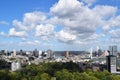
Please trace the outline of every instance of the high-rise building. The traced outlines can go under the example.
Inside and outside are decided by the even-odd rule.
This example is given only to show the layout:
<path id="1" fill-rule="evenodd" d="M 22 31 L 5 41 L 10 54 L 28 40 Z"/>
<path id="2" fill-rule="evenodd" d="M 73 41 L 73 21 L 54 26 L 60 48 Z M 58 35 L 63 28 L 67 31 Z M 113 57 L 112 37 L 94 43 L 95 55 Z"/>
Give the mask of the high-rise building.
<path id="1" fill-rule="evenodd" d="M 6 48 L 5 53 L 8 57 L 8 52 Z"/>
<path id="2" fill-rule="evenodd" d="M 97 46 L 97 53 L 99 51 L 100 47 L 101 46 Z"/>
<path id="3" fill-rule="evenodd" d="M 13 57 L 16 57 L 16 50 L 13 50 Z"/>
<path id="4" fill-rule="evenodd" d="M 69 59 L 69 51 L 66 51 L 66 57 L 65 55 L 66 59 Z"/>
<path id="5" fill-rule="evenodd" d="M 12 62 L 11 65 L 11 70 L 14 71 L 19 70 L 21 67 L 21 63 L 19 62 Z"/>
<path id="6" fill-rule="evenodd" d="M 92 58 L 93 54 L 92 56 L 93 52 L 93 49 L 91 47 L 90 52 L 90 56 L 91 60 Z"/>
<path id="7" fill-rule="evenodd" d="M 117 72 L 117 68 L 116 70 L 117 66 L 116 68 L 117 62 L 116 56 L 112 55 L 108 55 L 106 58 L 107 70 L 112 73 L 116 73 Z"/>
<path id="8" fill-rule="evenodd" d="M 111 46 L 109 46 L 110 54 L 111 55 L 117 55 L 117 46 L 115 45 Z"/>
<path id="9" fill-rule="evenodd" d="M 36 48 L 33 52 L 33 54 L 35 57 L 39 57 L 39 52 Z"/>
<path id="10" fill-rule="evenodd" d="M 42 52 L 43 51 L 39 50 L 39 58 L 42 58 Z"/>
<path id="11" fill-rule="evenodd" d="M 99 57 L 100 53 L 101 49 L 100 51 L 100 46 L 97 46 L 97 52 L 96 57 Z"/>
<path id="12" fill-rule="evenodd" d="M 47 58 L 52 58 L 53 56 L 53 51 L 49 49 L 50 50 L 45 51 L 47 52 Z"/>

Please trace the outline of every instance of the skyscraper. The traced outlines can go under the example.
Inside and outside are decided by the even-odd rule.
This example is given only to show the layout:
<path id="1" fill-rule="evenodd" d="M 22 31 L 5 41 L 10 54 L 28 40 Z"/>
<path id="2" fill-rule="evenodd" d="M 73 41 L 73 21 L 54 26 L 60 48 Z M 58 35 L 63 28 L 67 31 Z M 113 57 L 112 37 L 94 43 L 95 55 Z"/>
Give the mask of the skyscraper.
<path id="1" fill-rule="evenodd" d="M 39 50 L 39 58 L 42 58 L 42 52 L 43 51 Z"/>
<path id="2" fill-rule="evenodd" d="M 69 59 L 69 51 L 66 51 L 66 57 L 65 55 L 66 59 Z"/>
<path id="3" fill-rule="evenodd" d="M 116 56 L 112 55 L 110 55 L 106 57 L 107 70 L 112 73 L 116 73 L 116 71 L 117 69 L 116 70 L 117 66 L 116 68 L 117 63 L 116 65 L 117 61 Z"/>
<path id="4" fill-rule="evenodd" d="M 109 46 L 110 54 L 111 55 L 117 55 L 117 46 L 115 45 L 111 46 Z"/>
<path id="5" fill-rule="evenodd" d="M 13 50 L 13 57 L 16 57 L 16 50 Z"/>
<path id="6" fill-rule="evenodd" d="M 91 60 L 92 58 L 93 54 L 92 56 L 93 52 L 93 49 L 91 47 L 90 52 L 90 56 Z"/>

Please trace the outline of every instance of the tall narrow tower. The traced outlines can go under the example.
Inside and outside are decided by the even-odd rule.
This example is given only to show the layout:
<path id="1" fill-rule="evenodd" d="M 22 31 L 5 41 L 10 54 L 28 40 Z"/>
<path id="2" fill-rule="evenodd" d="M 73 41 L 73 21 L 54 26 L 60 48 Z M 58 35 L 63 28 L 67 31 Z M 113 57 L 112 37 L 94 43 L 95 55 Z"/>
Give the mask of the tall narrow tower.
<path id="1" fill-rule="evenodd" d="M 66 51 L 66 57 L 65 55 L 66 59 L 69 59 L 69 51 Z"/>
<path id="2" fill-rule="evenodd" d="M 90 52 L 90 56 L 91 60 L 92 58 L 93 54 L 92 56 L 93 50 L 91 47 Z"/>
<path id="3" fill-rule="evenodd" d="M 13 50 L 13 57 L 16 57 L 16 50 Z"/>
<path id="4" fill-rule="evenodd" d="M 111 46 L 109 46 L 110 54 L 111 55 L 115 55 L 116 57 L 117 53 L 117 46 L 115 45 Z"/>
<path id="5" fill-rule="evenodd" d="M 99 57 L 99 54 L 100 46 L 97 46 L 97 57 Z"/>
<path id="6" fill-rule="evenodd" d="M 97 46 L 97 53 L 99 51 L 100 47 L 101 46 Z"/>

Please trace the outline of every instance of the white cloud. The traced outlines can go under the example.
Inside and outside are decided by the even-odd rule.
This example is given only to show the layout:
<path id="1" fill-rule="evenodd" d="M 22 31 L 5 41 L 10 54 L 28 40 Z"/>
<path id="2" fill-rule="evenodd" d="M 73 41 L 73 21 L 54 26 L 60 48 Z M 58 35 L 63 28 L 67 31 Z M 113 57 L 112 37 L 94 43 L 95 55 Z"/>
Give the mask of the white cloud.
<path id="1" fill-rule="evenodd" d="M 17 28 L 21 30 L 31 30 L 37 26 L 38 25 L 45 22 L 46 18 L 46 17 L 45 13 L 44 13 L 37 11 L 38 12 L 33 12 L 25 13 L 23 17 L 23 21 L 14 20 L 13 23 L 13 25 Z"/>
<path id="2" fill-rule="evenodd" d="M 89 8 L 89 6 L 85 6 L 83 2 L 79 2 L 78 0 L 59 0 L 58 3 L 56 3 L 52 8 L 51 6 L 50 12 L 56 17 L 52 17 L 51 19 L 51 23 L 53 24 L 55 23 L 56 25 L 58 21 L 58 24 L 63 26 L 65 27 L 61 30 L 68 32 L 67 33 L 75 35 L 77 39 L 79 39 L 78 41 L 83 39 L 84 40 L 90 39 L 92 40 L 102 37 L 101 34 L 103 34 L 101 30 L 100 34 L 97 34 L 96 29 L 97 31 L 98 27 L 100 27 L 104 28 L 103 26 L 105 25 L 107 21 L 108 21 L 115 16 L 116 12 L 117 12 L 117 8 L 112 6 L 108 6 L 98 5 L 92 8 Z M 96 0 L 89 0 L 91 1 L 85 0 L 83 1 L 86 1 L 88 3 L 92 3 Z M 66 38 L 63 40 L 67 42 L 67 39 Z M 64 36 L 63 34 L 62 38 Z M 60 31 L 59 33 L 61 33 Z"/>
<path id="3" fill-rule="evenodd" d="M 44 21 L 45 21 L 46 18 L 45 13 L 39 12 L 31 12 L 33 13 L 29 12 L 31 13 L 25 13 L 24 16 L 23 20 L 24 24 L 30 24 L 28 25 L 41 23 Z"/>
<path id="4" fill-rule="evenodd" d="M 59 0 L 58 3 L 55 4 L 54 6 L 50 8 L 50 12 L 60 17 L 68 17 L 68 16 L 74 15 L 75 12 L 78 12 L 79 10 L 82 7 L 83 4 L 76 0 Z M 74 12 L 74 13 L 73 12 Z"/>
<path id="5" fill-rule="evenodd" d="M 24 14 L 23 19 L 22 21 L 14 20 L 12 25 L 16 27 L 9 30 L 9 36 L 13 36 L 22 37 L 22 41 L 23 41 L 21 44 L 31 45 L 40 44 L 40 41 L 36 40 L 37 41 L 31 41 L 30 39 L 32 38 L 33 40 L 37 39 L 48 40 L 53 43 L 53 42 L 49 40 L 53 40 L 57 42 L 70 43 L 70 44 L 74 43 L 85 44 L 87 45 L 90 41 L 91 44 L 95 42 L 98 43 L 97 41 L 101 39 L 101 37 L 106 37 L 106 34 L 108 38 L 111 34 L 111 37 L 119 37 L 118 35 L 119 31 L 118 28 L 120 25 L 120 16 L 116 16 L 116 13 L 118 9 L 116 7 L 104 5 L 99 5 L 91 7 L 90 6 L 97 0 L 59 0 L 58 3 L 57 3 L 50 8 L 50 12 L 48 13 L 44 13 L 39 11 L 35 12 L 29 12 Z M 111 31 L 114 27 L 115 31 Z M 30 37 L 26 39 L 27 36 Z M 27 35 L 28 33 L 30 36 Z M 100 28 L 101 30 L 98 29 Z M 105 32 L 103 31 L 106 31 L 106 33 Z M 87 6 L 86 4 L 87 2 Z M 80 2 L 81 1 L 83 2 Z M 30 40 L 27 40 L 28 39 Z"/>
<path id="6" fill-rule="evenodd" d="M 101 18 L 103 19 L 107 19 L 108 17 L 108 19 L 112 17 L 116 14 L 117 8 L 118 7 L 109 6 L 105 5 L 107 6 L 101 5 L 97 5 L 99 6 L 95 6 L 93 9 L 93 12 L 97 13 L 95 14 L 97 15 Z"/>
<path id="7" fill-rule="evenodd" d="M 40 41 L 36 40 L 35 39 L 34 43 L 39 44 L 40 44 Z"/>
<path id="8" fill-rule="evenodd" d="M 50 36 L 51 38 L 54 34 L 54 26 L 50 24 L 44 24 L 46 25 L 40 24 L 42 25 L 38 25 L 35 29 L 36 29 L 35 36 L 39 36 L 44 39 L 46 38 L 47 40 Z"/>
<path id="9" fill-rule="evenodd" d="M 117 17 L 114 17 L 107 21 L 103 27 L 103 30 L 106 31 L 110 30 L 112 28 L 120 28 L 120 16 L 115 16 Z"/>
<path id="10" fill-rule="evenodd" d="M 119 36 L 120 30 L 120 29 L 116 29 L 118 30 L 113 30 L 109 31 L 109 33 L 111 37 L 111 38 L 115 39 L 117 39 L 115 38 L 120 39 L 120 34 Z"/>
<path id="11" fill-rule="evenodd" d="M 28 36 L 26 32 L 24 31 L 16 31 L 15 28 L 11 28 L 9 31 L 9 36 L 16 37 L 23 37 L 21 38 L 26 37 Z"/>
<path id="12" fill-rule="evenodd" d="M 87 38 L 90 40 L 92 40 L 96 39 L 100 36 L 98 34 L 94 34 L 90 36 Z"/>
<path id="13" fill-rule="evenodd" d="M 22 22 L 15 20 L 13 22 L 13 26 L 14 26 L 19 29 L 22 30 L 28 30 L 29 28 L 25 25 L 22 24 Z"/>
<path id="14" fill-rule="evenodd" d="M 74 35 L 66 31 L 61 30 L 60 32 L 56 33 L 56 38 L 60 41 L 66 43 L 74 43 L 76 40 L 76 35 Z"/>
<path id="15" fill-rule="evenodd" d="M 32 41 L 24 41 L 19 43 L 19 46 L 27 46 L 32 45 L 30 46 L 35 45 L 40 45 L 40 41 L 36 40 Z"/>

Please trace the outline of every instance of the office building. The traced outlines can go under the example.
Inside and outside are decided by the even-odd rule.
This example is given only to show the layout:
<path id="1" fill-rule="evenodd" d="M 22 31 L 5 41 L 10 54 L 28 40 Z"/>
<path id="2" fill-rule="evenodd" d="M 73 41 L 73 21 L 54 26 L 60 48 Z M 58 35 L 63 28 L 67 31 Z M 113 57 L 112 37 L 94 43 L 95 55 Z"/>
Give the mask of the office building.
<path id="1" fill-rule="evenodd" d="M 12 62 L 11 65 L 11 71 L 15 71 L 20 69 L 21 67 L 21 63 L 19 62 Z"/>
<path id="2" fill-rule="evenodd" d="M 109 46 L 110 54 L 111 55 L 117 55 L 117 46 L 115 45 L 111 46 Z"/>
<path id="3" fill-rule="evenodd" d="M 47 58 L 52 58 L 53 57 L 53 53 L 52 50 L 48 49 L 50 50 L 45 51 L 47 52 Z"/>
<path id="4" fill-rule="evenodd" d="M 42 52 L 43 51 L 39 50 L 39 56 L 37 57 L 42 58 Z"/>
<path id="5" fill-rule="evenodd" d="M 33 56 L 38 57 L 39 57 L 39 52 L 36 48 L 33 52 Z"/>
<path id="6" fill-rule="evenodd" d="M 117 71 L 117 66 L 116 65 L 117 61 L 116 56 L 110 55 L 106 57 L 107 70 L 112 73 L 116 73 Z"/>

